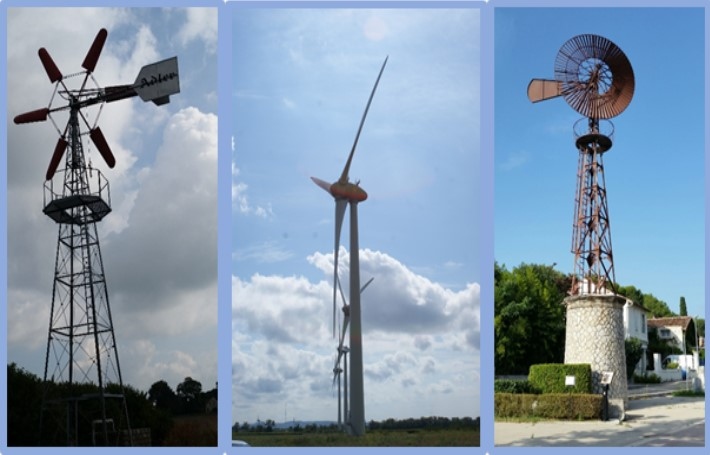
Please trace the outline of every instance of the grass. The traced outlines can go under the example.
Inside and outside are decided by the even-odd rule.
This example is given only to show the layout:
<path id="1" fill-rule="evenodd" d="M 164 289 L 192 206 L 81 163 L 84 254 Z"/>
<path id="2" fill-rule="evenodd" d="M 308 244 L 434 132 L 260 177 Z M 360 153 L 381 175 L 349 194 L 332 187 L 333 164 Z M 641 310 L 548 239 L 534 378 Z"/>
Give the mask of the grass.
<path id="1" fill-rule="evenodd" d="M 705 395 L 704 391 L 682 390 L 677 390 L 671 393 L 675 397 L 704 397 Z"/>
<path id="2" fill-rule="evenodd" d="M 173 425 L 164 442 L 163 446 L 182 446 L 205 447 L 217 447 L 217 414 L 198 414 L 194 415 L 176 416 L 173 421 Z"/>
<path id="3" fill-rule="evenodd" d="M 233 439 L 243 440 L 255 447 L 274 447 L 278 446 L 297 447 L 371 446 L 376 447 L 434 447 L 447 446 L 476 447 L 480 446 L 480 432 L 476 430 L 374 430 L 366 432 L 363 437 L 355 437 L 340 433 L 326 433 L 264 432 L 260 433 L 252 432 L 233 433 Z"/>

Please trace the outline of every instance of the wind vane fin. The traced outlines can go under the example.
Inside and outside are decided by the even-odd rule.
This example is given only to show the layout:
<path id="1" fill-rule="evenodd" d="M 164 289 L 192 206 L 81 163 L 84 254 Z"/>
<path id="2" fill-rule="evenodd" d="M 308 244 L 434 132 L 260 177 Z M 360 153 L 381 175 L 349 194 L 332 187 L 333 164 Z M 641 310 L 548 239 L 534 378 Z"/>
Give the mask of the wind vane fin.
<path id="1" fill-rule="evenodd" d="M 557 97 L 562 95 L 562 84 L 556 80 L 533 79 L 528 86 L 527 92 L 529 100 L 533 103 Z"/>

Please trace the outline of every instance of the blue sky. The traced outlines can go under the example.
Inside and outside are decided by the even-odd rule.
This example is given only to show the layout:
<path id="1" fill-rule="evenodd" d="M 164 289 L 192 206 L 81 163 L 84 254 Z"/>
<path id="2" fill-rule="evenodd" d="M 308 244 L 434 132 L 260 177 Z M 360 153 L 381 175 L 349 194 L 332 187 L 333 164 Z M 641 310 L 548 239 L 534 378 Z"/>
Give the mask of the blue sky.
<path id="1" fill-rule="evenodd" d="M 363 295 L 363 312 L 366 419 L 406 418 L 426 415 L 479 416 L 479 257 L 478 253 L 480 120 L 479 99 L 479 11 L 475 9 L 440 10 L 236 9 L 233 16 L 233 179 L 232 288 L 233 310 L 233 419 L 239 422 L 270 418 L 281 422 L 287 407 L 289 419 L 336 419 L 336 401 L 330 386 L 336 343 L 330 336 L 334 204 L 332 198 L 310 180 L 310 175 L 334 182 L 342 171 L 372 86 L 385 57 L 390 56 L 370 109 L 350 171 L 351 180 L 359 180 L 370 196 L 359 208 L 362 283 L 371 277 L 376 279 Z M 342 237 L 341 272 L 347 290 L 347 220 Z"/>
<path id="2" fill-rule="evenodd" d="M 704 171 L 704 86 L 705 53 L 704 10 L 697 8 L 669 9 L 585 8 L 497 8 L 495 14 L 495 201 L 495 260 L 511 269 L 523 262 L 551 264 L 564 273 L 572 272 L 573 258 L 570 251 L 577 158 L 572 126 L 581 117 L 561 97 L 532 105 L 525 93 L 531 78 L 554 78 L 553 65 L 560 46 L 575 35 L 589 33 L 601 35 L 616 43 L 629 58 L 635 74 L 635 94 L 628 108 L 613 120 L 615 131 L 613 147 L 604 157 L 616 281 L 632 285 L 663 300 L 677 314 L 681 295 L 686 299 L 689 315 L 704 316 L 705 238 Z"/>
<path id="3" fill-rule="evenodd" d="M 217 219 L 217 9 L 166 9 L 60 8 L 43 11 L 35 8 L 10 8 L 7 13 L 7 247 L 7 359 L 42 377 L 57 239 L 57 225 L 41 213 L 45 171 L 58 136 L 51 123 L 15 125 L 11 118 L 20 113 L 47 106 L 53 89 L 38 58 L 37 49 L 45 47 L 63 74 L 76 73 L 99 28 L 104 27 L 110 32 L 93 75 L 101 86 L 133 83 L 141 66 L 178 55 L 181 93 L 172 96 L 170 104 L 158 107 L 137 98 L 104 105 L 99 124 L 116 158 L 116 167 L 108 170 L 92 145 L 84 144 L 86 154 L 110 181 L 113 212 L 98 226 L 113 320 L 124 382 L 146 392 L 155 381 L 165 380 L 173 389 L 189 375 L 202 383 L 205 390 L 212 389 L 217 381 Z M 67 118 L 57 114 L 57 122 L 63 129 Z M 74 89 L 79 78 L 65 80 Z"/>

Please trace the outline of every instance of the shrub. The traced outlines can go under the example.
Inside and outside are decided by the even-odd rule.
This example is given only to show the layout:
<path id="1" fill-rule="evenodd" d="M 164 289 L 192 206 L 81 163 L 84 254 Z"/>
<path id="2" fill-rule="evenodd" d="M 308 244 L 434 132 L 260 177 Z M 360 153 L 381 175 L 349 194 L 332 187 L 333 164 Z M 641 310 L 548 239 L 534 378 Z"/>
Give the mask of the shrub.
<path id="1" fill-rule="evenodd" d="M 653 373 L 649 374 L 641 375 L 634 374 L 633 378 L 635 383 L 640 384 L 657 384 L 661 382 L 661 378 L 657 375 Z"/>
<path id="2" fill-rule="evenodd" d="M 494 381 L 494 391 L 497 393 L 528 394 L 537 394 L 541 393 L 539 389 L 535 388 L 528 380 L 520 380 L 500 379 Z"/>
<path id="3" fill-rule="evenodd" d="M 587 364 L 541 364 L 530 366 L 529 381 L 533 387 L 541 391 L 541 393 L 562 393 L 589 394 L 592 390 L 592 382 L 591 365 Z M 566 376 L 575 376 L 575 386 L 570 386 L 564 385 Z"/>
<path id="4" fill-rule="evenodd" d="M 494 414 L 496 418 L 505 418 L 514 417 L 529 418 L 534 417 L 552 419 L 575 420 L 601 419 L 602 403 L 603 397 L 599 395 L 585 394 L 545 394 L 539 395 L 523 394 L 495 393 Z"/>
<path id="5" fill-rule="evenodd" d="M 678 369 L 679 365 L 677 362 L 669 362 L 666 366 L 665 368 L 668 369 Z"/>

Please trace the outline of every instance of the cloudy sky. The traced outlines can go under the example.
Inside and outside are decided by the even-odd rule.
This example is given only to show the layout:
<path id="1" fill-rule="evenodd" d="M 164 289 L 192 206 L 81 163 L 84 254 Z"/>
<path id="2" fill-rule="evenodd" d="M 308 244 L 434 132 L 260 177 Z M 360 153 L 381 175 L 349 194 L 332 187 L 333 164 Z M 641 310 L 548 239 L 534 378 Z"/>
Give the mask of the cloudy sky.
<path id="1" fill-rule="evenodd" d="M 233 421 L 336 419 L 337 403 L 331 384 L 336 342 L 332 337 L 332 301 L 334 206 L 332 198 L 309 179 L 310 175 L 333 182 L 342 171 L 368 97 L 386 55 L 389 59 L 368 115 L 350 171 L 351 181 L 359 180 L 370 197 L 359 206 L 361 280 L 375 279 L 362 295 L 365 405 L 366 420 L 429 416 L 479 416 L 479 257 L 478 253 L 480 120 L 479 101 L 479 11 L 474 9 L 444 10 L 237 9 L 233 11 L 233 142 L 232 197 L 233 207 L 232 305 Z M 340 272 L 347 294 L 348 220 L 343 227 Z"/>
<path id="2" fill-rule="evenodd" d="M 630 60 L 635 76 L 635 93 L 627 109 L 612 120 L 615 130 L 613 146 L 604 156 L 616 280 L 623 285 L 632 285 L 666 302 L 677 314 L 681 295 L 686 299 L 689 315 L 705 316 L 705 264 L 704 137 L 707 120 L 704 114 L 705 86 L 705 14 L 702 8 L 499 8 L 495 14 L 495 259 L 511 268 L 523 262 L 553 264 L 564 273 L 572 272 L 573 257 L 570 251 L 577 158 L 572 126 L 581 116 L 560 97 L 534 104 L 527 99 L 526 90 L 531 78 L 554 78 L 554 64 L 559 48 L 573 36 L 585 33 L 600 34 L 617 44 Z"/>
<path id="3" fill-rule="evenodd" d="M 7 13 L 7 132 L 8 308 L 7 359 L 42 377 L 57 237 L 57 225 L 42 213 L 44 175 L 58 135 L 51 123 L 14 125 L 12 118 L 19 113 L 47 106 L 53 89 L 36 54 L 44 46 L 64 74 L 78 72 L 88 49 L 100 27 L 110 32 L 94 74 L 100 86 L 133 83 L 141 66 L 178 55 L 181 92 L 171 98 L 170 104 L 159 107 L 136 98 L 105 105 L 99 123 L 116 158 L 116 167 L 108 170 L 92 145 L 85 144 L 86 157 L 110 179 L 113 211 L 98 227 L 124 382 L 145 391 L 161 378 L 174 388 L 188 375 L 201 382 L 205 390 L 213 388 L 217 379 L 217 265 L 216 261 L 217 63 L 217 10 L 207 9 L 58 9 L 10 8 Z M 56 122 L 63 128 L 67 118 L 59 115 Z M 70 85 L 80 78 L 68 79 Z"/>

